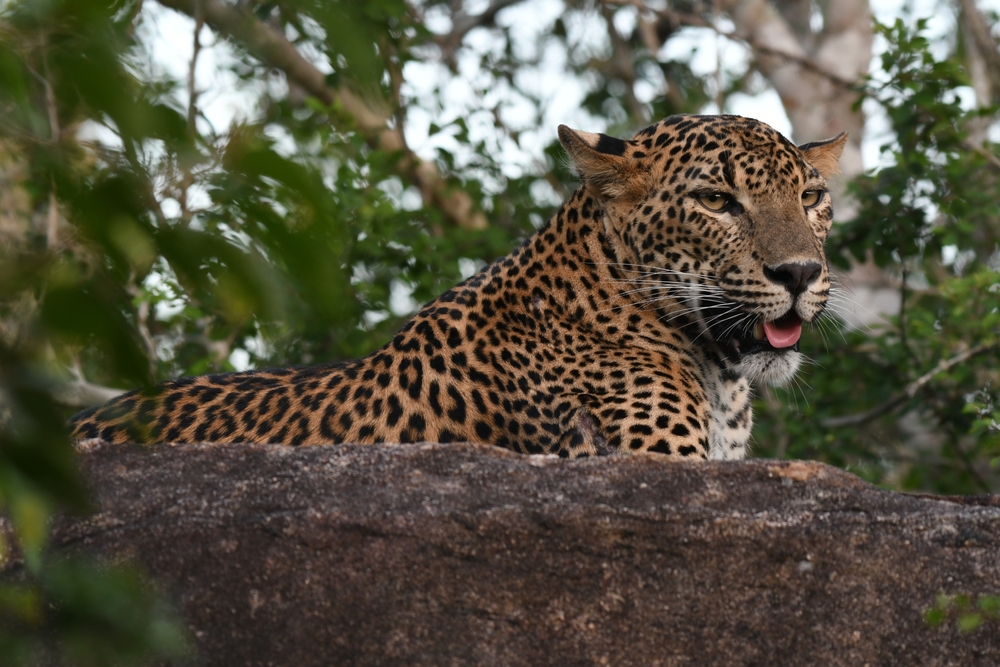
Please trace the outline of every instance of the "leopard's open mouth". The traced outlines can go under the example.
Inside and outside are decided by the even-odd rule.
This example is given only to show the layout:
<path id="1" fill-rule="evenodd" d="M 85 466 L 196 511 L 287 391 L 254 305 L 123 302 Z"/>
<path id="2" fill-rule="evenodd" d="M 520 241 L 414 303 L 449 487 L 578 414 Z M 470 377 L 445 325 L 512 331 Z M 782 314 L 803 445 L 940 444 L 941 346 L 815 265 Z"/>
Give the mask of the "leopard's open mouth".
<path id="1" fill-rule="evenodd" d="M 775 352 L 798 351 L 802 327 L 802 320 L 794 311 L 790 311 L 779 319 L 768 322 L 757 320 L 752 327 L 739 331 L 723 343 L 722 347 L 733 361 L 738 361 L 741 357 L 762 352 Z"/>

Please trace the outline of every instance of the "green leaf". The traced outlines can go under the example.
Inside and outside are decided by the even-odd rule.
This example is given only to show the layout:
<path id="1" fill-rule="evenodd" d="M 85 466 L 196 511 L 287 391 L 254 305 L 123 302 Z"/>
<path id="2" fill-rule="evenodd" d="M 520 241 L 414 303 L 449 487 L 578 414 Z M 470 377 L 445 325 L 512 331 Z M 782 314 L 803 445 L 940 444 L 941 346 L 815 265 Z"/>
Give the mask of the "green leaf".
<path id="1" fill-rule="evenodd" d="M 936 607 L 927 610 L 924 614 L 924 623 L 930 627 L 938 627 L 943 624 L 946 619 L 946 614 L 944 610 Z"/>
<path id="2" fill-rule="evenodd" d="M 957 626 L 960 632 L 967 634 L 973 632 L 979 628 L 983 622 L 983 618 L 981 614 L 973 612 L 960 614 L 957 620 Z"/>

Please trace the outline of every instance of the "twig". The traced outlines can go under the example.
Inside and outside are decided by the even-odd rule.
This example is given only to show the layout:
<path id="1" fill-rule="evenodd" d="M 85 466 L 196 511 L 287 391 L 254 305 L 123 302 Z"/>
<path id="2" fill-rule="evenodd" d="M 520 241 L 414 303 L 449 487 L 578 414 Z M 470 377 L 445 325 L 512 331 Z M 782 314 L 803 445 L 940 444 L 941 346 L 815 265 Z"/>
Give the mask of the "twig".
<path id="1" fill-rule="evenodd" d="M 231 356 L 233 345 L 242 332 L 242 326 L 234 327 L 224 340 L 213 340 L 208 333 L 211 323 L 211 318 L 203 318 L 196 323 L 201 329 L 200 333 L 185 334 L 180 337 L 181 341 L 202 347 L 208 352 L 217 367 Z"/>
<path id="2" fill-rule="evenodd" d="M 67 407 L 78 409 L 82 409 L 103 403 L 122 394 L 124 390 L 102 386 L 88 382 L 85 378 L 76 355 L 72 354 L 70 364 L 66 367 L 72 379 L 66 382 L 62 382 L 51 388 L 49 393 L 55 401 Z M 54 351 L 49 347 L 47 350 L 54 359 Z"/>
<path id="3" fill-rule="evenodd" d="M 967 453 L 958 448 L 959 459 L 950 459 L 945 457 L 922 454 L 918 455 L 908 455 L 902 452 L 877 452 L 879 460 L 915 465 L 925 465 L 951 469 L 968 473 L 973 480 L 987 493 L 992 493 L 992 488 L 987 479 L 992 473 L 988 463 L 981 463 L 977 466 L 976 462 L 969 459 Z M 950 446 L 954 449 L 953 442 Z"/>
<path id="4" fill-rule="evenodd" d="M 826 78 L 836 85 L 848 89 L 854 89 L 857 85 L 857 81 L 846 79 L 826 69 L 808 57 L 799 56 L 771 48 L 761 44 L 747 37 L 740 37 L 738 32 L 732 32 L 730 38 L 745 42 L 751 49 L 761 54 L 779 58 L 797 64 L 807 70 Z M 723 36 L 730 36 L 723 32 Z"/>
<path id="5" fill-rule="evenodd" d="M 158 360 L 156 345 L 149 327 L 150 304 L 148 299 L 142 299 L 138 304 L 136 310 L 136 327 L 145 348 L 149 369 L 150 377 L 155 377 Z M 133 271 L 125 288 L 132 300 L 137 300 L 140 294 L 140 288 L 136 283 L 136 277 Z"/>
<path id="6" fill-rule="evenodd" d="M 970 348 L 948 359 L 941 360 L 933 369 L 909 384 L 901 394 L 874 408 L 865 412 L 825 419 L 820 424 L 825 428 L 833 428 L 845 426 L 856 426 L 867 422 L 891 411 L 913 398 L 917 393 L 937 375 L 948 370 L 972 357 L 997 347 L 1000 343 L 995 342 L 981 344 Z"/>
<path id="7" fill-rule="evenodd" d="M 644 0 L 606 0 L 609 4 L 628 5 L 647 11 L 671 21 L 679 26 L 698 27 L 706 28 L 727 39 L 744 44 L 757 54 L 781 59 L 798 65 L 805 69 L 822 76 L 838 86 L 851 89 L 855 88 L 856 82 L 842 77 L 826 69 L 814 60 L 809 57 L 776 49 L 760 43 L 749 35 L 739 30 L 727 31 L 721 29 L 708 20 L 694 14 L 679 12 L 667 8 L 661 9 L 655 9 L 648 6 Z"/>
<path id="8" fill-rule="evenodd" d="M 124 390 L 97 385 L 80 378 L 55 387 L 51 392 L 53 399 L 64 406 L 76 409 L 82 409 L 103 403 L 122 394 Z"/>
<path id="9" fill-rule="evenodd" d="M 967 451 L 960 445 L 957 439 L 953 435 L 950 439 L 949 445 L 952 451 L 956 453 L 963 464 L 964 469 L 969 475 L 980 487 L 985 493 L 992 493 L 991 487 L 975 468 L 974 462 Z"/>
<path id="10" fill-rule="evenodd" d="M 442 50 L 445 59 L 451 61 L 455 50 L 459 47 L 466 34 L 475 28 L 493 25 L 497 14 L 504 9 L 524 0 L 494 0 L 484 11 L 478 14 L 471 16 L 462 11 L 457 12 L 454 17 L 452 30 L 445 35 L 437 36 L 434 40 Z"/>
<path id="11" fill-rule="evenodd" d="M 199 94 L 196 84 L 196 68 L 201 49 L 200 34 L 204 24 L 203 0 L 194 0 L 195 18 L 192 52 L 188 74 L 188 102 L 187 125 L 188 138 L 193 144 L 197 137 L 196 123 L 198 114 L 197 103 Z M 185 159 L 183 165 L 183 175 L 178 188 L 178 201 L 181 209 L 180 218 L 185 226 L 189 224 L 192 218 L 189 208 L 188 193 L 194 181 L 191 165 Z"/>
<path id="12" fill-rule="evenodd" d="M 217 0 L 200 0 L 206 24 L 222 34 L 231 37 L 268 65 L 284 72 L 286 77 L 328 106 L 337 106 L 352 116 L 358 128 L 369 143 L 381 150 L 392 152 L 401 151 L 404 157 L 398 163 L 398 169 L 404 177 L 419 187 L 427 203 L 435 205 L 457 226 L 470 230 L 481 230 L 487 227 L 486 219 L 481 212 L 475 210 L 470 196 L 464 191 L 451 188 L 433 163 L 420 160 L 407 148 L 401 127 L 389 127 L 390 113 L 374 108 L 345 87 L 330 88 L 323 73 L 301 55 L 295 47 L 286 37 L 249 14 Z M 195 0 L 157 0 L 164 6 L 191 16 L 195 13 Z"/>
<path id="13" fill-rule="evenodd" d="M 201 48 L 200 35 L 204 22 L 204 12 L 202 8 L 202 0 L 194 0 L 195 22 L 193 37 L 193 50 L 188 73 L 188 94 L 189 98 L 187 119 L 189 135 L 193 137 L 195 133 L 195 123 L 197 115 L 197 99 L 199 94 L 196 87 L 196 67 Z"/>
<path id="14" fill-rule="evenodd" d="M 962 146 L 978 154 L 994 167 L 1000 170 L 1000 159 L 994 154 L 970 141 L 964 140 L 961 143 Z"/>
<path id="15" fill-rule="evenodd" d="M 165 228 L 168 222 L 154 188 L 152 181 L 135 148 L 133 141 L 128 137 L 123 137 L 123 152 L 129 165 L 135 174 L 142 182 L 141 196 L 161 226 Z M 105 151 L 100 152 L 106 155 Z"/>
<path id="16" fill-rule="evenodd" d="M 50 140 L 54 147 L 60 141 L 61 132 L 58 114 L 58 108 L 53 86 L 51 80 L 52 76 L 48 61 L 47 53 L 48 41 L 46 33 L 42 33 L 42 56 L 44 71 L 42 79 L 45 89 L 47 112 L 50 125 Z M 49 196 L 49 202 L 46 221 L 46 243 L 48 248 L 54 248 L 58 242 L 59 211 L 56 185 L 53 179 Z"/>

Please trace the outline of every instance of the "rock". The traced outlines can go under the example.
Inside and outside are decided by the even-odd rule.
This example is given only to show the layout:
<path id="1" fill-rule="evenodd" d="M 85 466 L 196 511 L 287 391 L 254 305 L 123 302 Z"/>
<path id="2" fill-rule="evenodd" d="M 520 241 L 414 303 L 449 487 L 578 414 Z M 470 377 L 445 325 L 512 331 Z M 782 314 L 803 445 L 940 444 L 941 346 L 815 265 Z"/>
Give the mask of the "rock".
<path id="1" fill-rule="evenodd" d="M 922 619 L 938 593 L 1000 594 L 1000 509 L 995 502 L 912 496 L 882 490 L 822 463 L 759 460 L 727 463 L 667 463 L 651 455 L 570 461 L 524 456 L 481 446 L 428 444 L 391 446 L 175 446 L 151 450 L 94 444 L 81 458 L 102 510 L 86 520 L 61 519 L 54 528 L 55 548 L 137 557 L 178 600 L 206 665 L 532 665 L 872 665 L 1000 665 L 1000 621 L 989 621 L 975 633 L 961 635 L 953 622 L 932 629 Z"/>

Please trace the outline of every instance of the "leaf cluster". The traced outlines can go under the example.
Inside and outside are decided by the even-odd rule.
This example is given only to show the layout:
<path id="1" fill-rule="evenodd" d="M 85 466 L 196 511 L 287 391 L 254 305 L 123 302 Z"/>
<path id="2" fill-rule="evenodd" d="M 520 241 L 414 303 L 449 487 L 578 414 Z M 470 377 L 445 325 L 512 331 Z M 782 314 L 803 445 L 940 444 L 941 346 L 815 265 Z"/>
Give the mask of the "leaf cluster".
<path id="1" fill-rule="evenodd" d="M 937 596 L 934 604 L 924 612 L 924 622 L 930 627 L 940 627 L 953 620 L 956 628 L 963 634 L 967 634 L 977 631 L 987 622 L 1000 620 L 1000 595 L 986 595 L 972 596 L 963 593 L 950 595 L 941 593 Z"/>
<path id="2" fill-rule="evenodd" d="M 998 146 L 986 139 L 983 129 L 997 120 L 997 109 L 966 110 L 959 98 L 969 78 L 956 60 L 934 58 L 923 20 L 911 26 L 899 21 L 876 27 L 888 46 L 882 57 L 882 70 L 868 81 L 862 95 L 883 110 L 892 127 L 881 147 L 883 167 L 857 178 L 849 188 L 858 209 L 855 218 L 834 227 L 828 242 L 829 261 L 845 269 L 869 261 L 881 267 L 893 286 L 898 305 L 895 313 L 864 329 L 826 325 L 825 340 L 807 342 L 805 351 L 815 362 L 815 370 L 807 375 L 805 387 L 782 390 L 763 402 L 756 437 L 764 453 L 822 459 L 851 469 L 873 481 L 898 487 L 951 493 L 994 492 L 1000 482 L 1000 439 L 995 424 L 1000 348 L 1000 165 L 996 158 Z M 851 284 L 841 284 L 830 299 L 834 311 L 851 305 Z"/>

